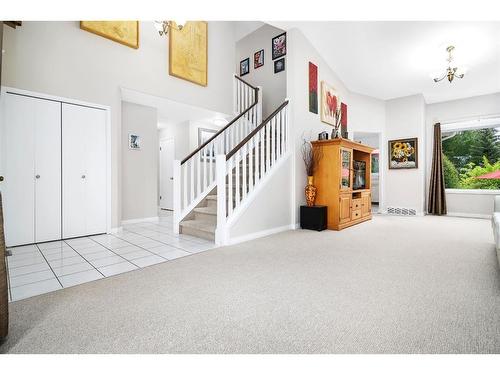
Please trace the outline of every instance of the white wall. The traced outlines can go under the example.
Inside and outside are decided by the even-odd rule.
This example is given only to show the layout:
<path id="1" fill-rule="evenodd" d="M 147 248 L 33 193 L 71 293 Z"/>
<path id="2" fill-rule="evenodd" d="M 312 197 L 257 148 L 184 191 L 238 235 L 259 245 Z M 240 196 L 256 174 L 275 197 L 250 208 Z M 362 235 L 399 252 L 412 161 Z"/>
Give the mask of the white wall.
<path id="1" fill-rule="evenodd" d="M 385 103 L 380 100 L 350 92 L 340 79 L 302 33 L 297 29 L 290 29 L 288 35 L 287 95 L 290 99 L 292 104 L 290 116 L 292 134 L 294 142 L 293 146 L 295 150 L 291 165 L 293 178 L 293 193 L 294 220 L 298 222 L 299 218 L 299 206 L 305 204 L 304 189 L 306 182 L 306 174 L 300 151 L 303 136 L 308 139 L 316 140 L 318 135 L 322 131 L 326 131 L 331 134 L 332 127 L 320 121 L 320 114 L 309 113 L 308 86 L 308 65 L 310 61 L 318 66 L 318 95 L 321 95 L 320 91 L 321 81 L 326 81 L 336 89 L 342 102 L 348 104 L 348 130 L 351 136 L 353 131 L 383 132 L 385 120 Z"/>
<path id="2" fill-rule="evenodd" d="M 123 101 L 122 106 L 122 158 L 122 220 L 127 220 L 157 217 L 157 199 L 158 195 L 157 178 L 159 155 L 158 148 L 157 109 Z M 140 135 L 141 150 L 131 150 L 128 146 L 128 137 L 129 133 Z"/>
<path id="3" fill-rule="evenodd" d="M 428 160 L 426 171 L 426 192 L 428 192 L 432 159 L 433 137 L 433 125 L 438 122 L 444 123 L 456 121 L 476 118 L 480 116 L 500 115 L 500 93 L 486 95 L 438 103 L 427 105 L 426 112 L 426 131 L 428 141 L 426 145 L 426 153 Z M 478 193 L 474 192 L 453 193 L 448 191 L 446 195 L 448 213 L 452 214 L 476 216 L 487 216 L 492 214 L 494 197 L 491 192 Z"/>
<path id="4" fill-rule="evenodd" d="M 203 87 L 168 75 L 168 40 L 164 37 L 160 37 L 151 22 L 140 22 L 140 47 L 136 50 L 79 29 L 79 22 L 23 22 L 22 27 L 15 29 L 4 27 L 4 35 L 2 77 L 3 85 L 111 106 L 112 166 L 112 224 L 115 228 L 120 223 L 121 213 L 121 102 L 120 87 L 125 87 L 223 113 L 232 113 L 232 76 L 234 72 L 234 22 L 209 22 L 208 30 L 208 87 Z"/>
<path id="5" fill-rule="evenodd" d="M 230 229 L 230 235 L 231 241 L 239 241 L 249 235 L 275 230 L 292 229 L 292 213 L 291 196 L 287 191 L 291 181 L 290 172 L 292 158 L 290 157 L 283 162 L 265 185 L 261 186 L 262 190 L 251 203 L 247 210 L 233 223 Z"/>
<path id="6" fill-rule="evenodd" d="M 243 75 L 242 79 L 255 86 L 261 86 L 263 91 L 262 112 L 264 119 L 270 114 L 280 105 L 281 105 L 286 97 L 286 75 L 287 63 L 285 55 L 285 71 L 274 74 L 274 64 L 272 58 L 272 38 L 282 33 L 282 30 L 265 23 L 263 26 L 236 42 L 235 61 L 235 71 L 239 76 L 240 68 L 240 61 L 246 58 L 250 58 L 250 67 L 249 74 Z M 264 66 L 254 69 L 254 53 L 264 48 Z"/>
<path id="7" fill-rule="evenodd" d="M 424 213 L 425 196 L 425 188 L 424 186 L 425 178 L 425 103 L 422 94 L 410 96 L 386 101 L 386 119 L 385 138 L 384 145 L 390 140 L 405 138 L 418 138 L 418 169 L 388 169 L 387 163 L 385 163 L 385 176 L 383 190 L 384 201 L 382 209 L 384 211 L 389 207 L 403 207 L 415 209 L 420 216 Z M 380 159 L 382 160 L 387 153 L 381 153 Z"/>

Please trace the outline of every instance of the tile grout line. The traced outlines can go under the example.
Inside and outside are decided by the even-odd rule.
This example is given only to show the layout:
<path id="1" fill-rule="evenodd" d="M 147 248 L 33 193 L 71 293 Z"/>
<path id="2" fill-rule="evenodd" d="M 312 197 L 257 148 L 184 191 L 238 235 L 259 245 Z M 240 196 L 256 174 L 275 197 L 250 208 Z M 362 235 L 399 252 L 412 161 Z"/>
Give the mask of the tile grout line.
<path id="1" fill-rule="evenodd" d="M 67 240 L 63 240 L 64 244 L 65 243 L 74 251 L 81 257 L 89 264 L 100 274 L 104 277 L 106 276 L 101 272 L 88 260 L 83 256 L 67 242 L 65 241 Z M 83 271 L 82 271 L 80 272 L 85 272 Z M 65 275 L 63 276 L 68 276 L 66 275 Z"/>
<path id="2" fill-rule="evenodd" d="M 175 236 L 176 235 L 171 235 L 167 233 L 156 230 L 151 230 L 151 231 L 162 234 L 185 241 L 190 242 L 196 244 L 203 244 L 203 242 L 199 242 L 196 240 L 181 238 L 180 239 L 179 235 Z M 139 235 L 143 235 L 139 233 L 126 228 L 124 228 L 124 230 Z M 201 239 L 201 240 L 205 240 L 209 242 L 212 242 L 205 239 Z M 143 228 L 148 228 L 146 227 L 140 227 Z M 190 237 L 195 237 L 193 236 L 192 236 Z"/>
<path id="3" fill-rule="evenodd" d="M 191 254 L 195 254 L 198 252 L 193 253 L 188 250 L 184 249 L 168 243 L 160 241 L 142 234 L 125 229 L 125 230 L 140 236 L 162 243 L 163 245 L 167 245 L 171 247 L 175 247 L 177 250 L 181 250 L 187 252 Z M 184 240 L 192 243 L 196 245 L 203 245 L 202 243 L 198 243 L 187 240 Z M 121 239 L 123 240 L 122 238 L 118 237 L 113 234 L 110 234 L 116 238 Z M 124 241 L 128 242 L 132 244 L 132 243 L 126 240 L 124 240 Z M 160 233 L 162 232 L 157 232 Z M 134 245 L 137 246 L 139 245 Z"/>
<path id="4" fill-rule="evenodd" d="M 57 276 L 52 268 L 52 267 L 39 247 L 38 244 L 35 244 L 35 245 L 42 256 L 47 264 L 54 275 L 54 276 L 60 285 L 62 289 L 63 288 L 64 288 L 61 282 Z"/>
<path id="5" fill-rule="evenodd" d="M 96 241 L 90 237 L 88 237 L 88 238 L 97 243 L 111 252 L 117 256 L 121 258 L 126 262 L 130 263 L 135 266 L 140 268 L 142 268 L 138 266 L 130 261 L 119 254 L 113 251 L 113 249 L 109 248 L 106 246 Z M 138 247 L 135 245 L 134 245 L 134 246 Z M 118 264 L 120 263 L 115 263 Z M 105 267 L 104 265 L 103 267 Z"/>
<path id="6" fill-rule="evenodd" d="M 119 239 L 139 248 L 148 252 L 152 255 L 154 255 L 158 256 L 167 261 L 169 261 L 170 260 L 160 255 L 153 253 L 147 249 L 142 247 L 139 245 L 134 244 L 131 242 L 111 234 L 113 237 Z M 143 268 L 141 267 L 140 267 L 131 260 L 127 260 L 131 263 L 135 265 L 140 268 Z M 144 258 L 142 257 L 138 258 L 135 259 L 137 259 Z M 147 237 L 143 236 L 146 238 L 149 238 Z"/>

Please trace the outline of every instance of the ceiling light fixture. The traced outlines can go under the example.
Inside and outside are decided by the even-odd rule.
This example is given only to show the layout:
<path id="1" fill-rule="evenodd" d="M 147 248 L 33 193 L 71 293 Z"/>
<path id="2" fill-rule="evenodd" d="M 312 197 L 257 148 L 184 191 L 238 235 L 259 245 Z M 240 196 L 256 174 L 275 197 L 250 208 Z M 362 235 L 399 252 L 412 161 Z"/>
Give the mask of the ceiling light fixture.
<path id="1" fill-rule="evenodd" d="M 182 30 L 183 27 L 185 22 L 161 21 L 154 21 L 154 25 L 160 36 L 167 36 L 168 32 L 170 28 L 174 27 L 179 30 Z"/>
<path id="2" fill-rule="evenodd" d="M 451 66 L 453 59 L 452 53 L 455 48 L 454 46 L 449 46 L 445 49 L 448 53 L 448 58 L 446 59 L 448 62 L 448 66 L 446 70 L 446 73 L 440 78 L 434 78 L 434 82 L 439 82 L 446 78 L 447 78 L 450 83 L 454 80 L 455 76 L 457 78 L 463 78 L 465 74 L 466 73 L 457 74 L 458 67 L 453 67 Z"/>

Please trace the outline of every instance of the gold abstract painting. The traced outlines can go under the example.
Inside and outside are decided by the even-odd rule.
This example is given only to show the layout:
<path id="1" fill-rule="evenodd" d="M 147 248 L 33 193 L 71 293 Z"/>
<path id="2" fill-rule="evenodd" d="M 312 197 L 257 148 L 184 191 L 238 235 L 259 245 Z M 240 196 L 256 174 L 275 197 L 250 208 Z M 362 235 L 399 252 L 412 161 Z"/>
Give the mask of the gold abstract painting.
<path id="1" fill-rule="evenodd" d="M 80 21 L 80 28 L 84 30 L 112 40 L 135 49 L 139 48 L 139 21 Z"/>
<path id="2" fill-rule="evenodd" d="M 207 86 L 208 45 L 208 26 L 207 22 L 201 21 L 188 21 L 182 29 L 171 28 L 169 32 L 169 74 L 176 77 L 198 84 L 202 86 Z"/>

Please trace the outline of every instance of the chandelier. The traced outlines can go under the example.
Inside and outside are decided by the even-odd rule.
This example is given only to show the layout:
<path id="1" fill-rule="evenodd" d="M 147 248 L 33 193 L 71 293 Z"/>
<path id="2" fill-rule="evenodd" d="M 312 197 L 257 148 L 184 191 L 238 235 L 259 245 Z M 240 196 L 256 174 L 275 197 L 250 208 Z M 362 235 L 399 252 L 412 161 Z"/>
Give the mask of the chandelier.
<path id="1" fill-rule="evenodd" d="M 154 25 L 160 36 L 166 36 L 168 33 L 169 29 L 174 27 L 179 30 L 182 30 L 184 22 L 163 21 L 154 21 Z"/>
<path id="2" fill-rule="evenodd" d="M 446 59 L 448 62 L 448 67 L 446 70 L 445 74 L 440 78 L 434 78 L 434 82 L 439 82 L 446 78 L 447 78 L 450 83 L 454 80 L 455 76 L 457 78 L 463 78 L 465 73 L 457 74 L 458 67 L 452 67 L 452 63 L 453 59 L 452 53 L 455 48 L 454 46 L 449 46 L 445 49 L 448 53 L 448 58 Z"/>

